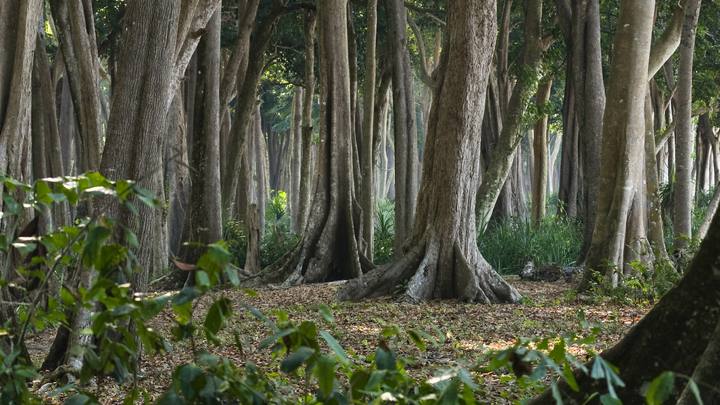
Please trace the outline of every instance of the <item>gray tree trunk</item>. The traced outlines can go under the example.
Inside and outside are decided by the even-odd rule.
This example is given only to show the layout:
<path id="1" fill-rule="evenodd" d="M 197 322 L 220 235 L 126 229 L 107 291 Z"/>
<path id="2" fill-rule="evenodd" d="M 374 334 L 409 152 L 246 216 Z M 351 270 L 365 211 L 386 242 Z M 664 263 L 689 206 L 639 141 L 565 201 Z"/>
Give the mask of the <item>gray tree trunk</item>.
<path id="1" fill-rule="evenodd" d="M 479 143 L 482 116 L 475 112 L 484 110 L 488 79 L 497 30 L 495 1 L 457 0 L 448 4 L 448 41 L 443 53 L 438 83 L 434 95 L 424 161 L 424 169 L 416 221 L 407 250 L 388 266 L 371 271 L 359 279 L 350 281 L 339 292 L 340 298 L 352 300 L 390 294 L 406 281 L 405 296 L 414 301 L 445 298 L 455 298 L 475 302 L 517 302 L 520 297 L 517 291 L 503 280 L 483 258 L 477 248 L 475 221 L 467 221 L 475 213 L 476 193 L 480 182 Z"/>
<path id="2" fill-rule="evenodd" d="M 418 168 L 417 135 L 415 124 L 415 105 L 413 91 L 412 73 L 407 45 L 407 18 L 404 0 L 390 0 L 386 3 L 390 28 L 390 38 L 389 43 L 391 47 L 394 132 L 395 178 L 395 251 L 399 253 L 410 234 L 416 209 Z"/>
<path id="3" fill-rule="evenodd" d="M 587 258 L 587 267 L 609 276 L 613 270 L 622 269 L 627 221 L 634 195 L 637 191 L 637 173 L 641 168 L 637 161 L 637 156 L 642 156 L 645 132 L 645 101 L 648 79 L 648 64 L 654 15 L 654 0 L 622 1 L 614 42 L 614 54 L 607 94 L 609 99 L 618 101 L 608 105 L 603 122 L 602 153 L 598 187 L 604 191 L 598 195 L 597 217 L 592 241 Z M 586 271 L 580 289 L 588 288 L 592 278 L 592 271 Z"/>
<path id="4" fill-rule="evenodd" d="M 284 281 L 284 285 L 290 285 L 356 278 L 362 274 L 361 258 L 355 228 L 360 225 L 354 192 L 352 155 L 353 141 L 350 88 L 350 74 L 348 52 L 347 1 L 319 0 L 318 11 L 320 58 L 320 144 L 318 150 L 318 172 L 309 220 L 298 246 L 266 271 L 264 281 Z"/>
<path id="5" fill-rule="evenodd" d="M 374 225 L 373 221 L 375 210 L 374 182 L 375 175 L 374 171 L 376 158 L 374 145 L 375 143 L 374 136 L 377 136 L 375 122 L 375 106 L 376 72 L 377 68 L 376 57 L 377 17 L 377 0 L 369 0 L 367 8 L 367 32 L 365 68 L 364 99 L 363 137 L 362 148 L 362 190 L 361 195 L 362 217 L 362 234 L 364 239 L 363 252 L 369 260 L 373 262 L 374 252 Z"/>
<path id="6" fill-rule="evenodd" d="M 673 225 L 675 238 L 674 249 L 680 252 L 684 251 L 689 245 L 689 240 L 692 236 L 692 207 L 693 199 L 692 176 L 692 143 L 694 138 L 692 128 L 692 90 L 693 58 L 695 42 L 695 35 L 699 14 L 700 0 L 687 0 L 680 47 L 680 61 L 678 71 L 677 91 L 675 97 L 677 109 L 676 117 L 675 144 L 676 151 L 675 160 L 676 170 L 675 175 L 674 194 Z"/>

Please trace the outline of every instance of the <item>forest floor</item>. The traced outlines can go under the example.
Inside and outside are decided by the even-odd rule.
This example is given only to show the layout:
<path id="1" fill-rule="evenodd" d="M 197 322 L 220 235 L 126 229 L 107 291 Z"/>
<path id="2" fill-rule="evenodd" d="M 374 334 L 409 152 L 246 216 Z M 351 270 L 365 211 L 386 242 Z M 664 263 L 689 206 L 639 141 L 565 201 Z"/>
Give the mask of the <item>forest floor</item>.
<path id="1" fill-rule="evenodd" d="M 465 304 L 452 301 L 416 305 L 385 299 L 354 303 L 338 302 L 334 296 L 339 284 L 310 285 L 285 289 L 261 289 L 252 294 L 237 290 L 218 291 L 199 301 L 197 314 L 204 314 L 214 298 L 224 295 L 238 305 L 232 320 L 220 337 L 223 344 L 219 347 L 208 347 L 208 351 L 233 359 L 239 365 L 249 360 L 268 372 L 279 373 L 278 360 L 273 360 L 269 349 L 258 349 L 260 342 L 271 334 L 269 329 L 241 307 L 240 303 L 248 304 L 271 316 L 277 310 L 286 311 L 292 321 L 312 320 L 332 333 L 350 355 L 367 355 L 375 351 L 384 325 L 395 325 L 405 329 L 419 329 L 435 337 L 436 342 L 421 352 L 413 343 L 397 341 L 393 347 L 400 355 L 413 358 L 407 371 L 416 378 L 428 378 L 436 371 L 458 365 L 472 369 L 490 351 L 511 347 L 519 338 L 554 337 L 571 334 L 586 334 L 581 318 L 600 327 L 597 341 L 589 347 L 569 348 L 572 353 L 582 358 L 591 350 L 599 351 L 613 344 L 649 310 L 649 306 L 625 305 L 603 302 L 580 301 L 573 292 L 572 285 L 561 282 L 551 283 L 525 282 L 514 279 L 510 280 L 525 297 L 521 305 L 485 305 Z M 192 358 L 190 347 L 178 345 L 171 353 L 144 357 L 141 367 L 142 379 L 138 384 L 154 398 L 162 394 L 169 385 L 174 369 Z M 475 376 L 481 385 L 479 395 L 492 404 L 508 404 L 534 393 L 518 385 L 516 381 L 490 372 L 477 371 Z M 104 403 L 121 403 L 127 389 L 107 379 L 97 382 L 90 390 Z M 40 359 L 49 346 L 52 336 L 47 334 L 34 337 L 29 346 L 31 352 Z M 171 311 L 167 311 L 156 319 L 151 326 L 169 336 L 173 324 Z M 333 325 L 325 322 L 319 312 L 321 305 L 329 306 L 334 317 Z M 299 392 L 305 389 L 303 380 L 299 379 L 293 383 Z M 234 331 L 241 337 L 242 350 L 235 345 Z"/>

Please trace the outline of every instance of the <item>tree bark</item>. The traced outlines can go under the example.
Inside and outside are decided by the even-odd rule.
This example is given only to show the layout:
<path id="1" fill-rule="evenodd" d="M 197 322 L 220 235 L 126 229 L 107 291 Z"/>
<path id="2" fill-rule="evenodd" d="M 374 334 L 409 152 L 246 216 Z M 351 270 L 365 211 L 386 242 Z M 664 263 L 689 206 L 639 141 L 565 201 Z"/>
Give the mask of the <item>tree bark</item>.
<path id="1" fill-rule="evenodd" d="M 517 148 L 523 138 L 521 129 L 522 119 L 532 97 L 535 93 L 538 85 L 540 64 L 544 48 L 541 35 L 542 5 L 542 0 L 529 0 L 525 10 L 523 64 L 523 70 L 512 92 L 507 111 L 503 117 L 502 129 L 497 142 L 492 149 L 492 157 L 483 176 L 482 183 L 478 192 L 477 217 L 480 224 L 480 232 L 484 232 L 488 224 L 503 186 L 507 184 L 510 173 L 515 161 Z M 521 186 L 516 181 L 516 187 Z"/>
<path id="2" fill-rule="evenodd" d="M 692 123 L 692 90 L 693 58 L 695 42 L 695 35 L 699 14 L 700 0 L 687 0 L 685 7 L 685 13 L 680 46 L 680 61 L 678 71 L 677 91 L 675 97 L 677 111 L 676 116 L 677 124 L 675 132 L 675 145 L 676 151 L 675 160 L 676 170 L 675 175 L 674 194 L 673 225 L 675 238 L 674 243 L 674 249 L 679 252 L 684 251 L 689 245 L 689 240 L 692 236 L 692 211 L 693 193 L 691 180 L 692 170 L 692 142 L 693 138 Z"/>
<path id="3" fill-rule="evenodd" d="M 220 180 L 220 23 L 220 11 L 216 11 L 208 24 L 206 32 L 201 40 L 197 50 L 198 65 L 194 107 L 195 115 L 193 122 L 195 127 L 192 138 L 192 152 L 190 176 L 191 181 L 188 218 L 186 224 L 186 241 L 191 242 L 182 258 L 188 263 L 195 263 L 204 250 L 202 246 L 222 239 L 222 214 Z"/>
<path id="4" fill-rule="evenodd" d="M 617 269 L 621 269 L 628 215 L 637 186 L 636 174 L 640 169 L 636 157 L 642 155 L 645 132 L 645 117 L 644 110 L 648 79 L 647 72 L 654 15 L 654 0 L 622 1 L 620 8 L 620 15 L 614 40 L 614 54 L 607 94 L 612 103 L 608 104 L 603 123 L 601 166 L 598 186 L 603 192 L 598 194 L 597 214 L 593 236 L 586 262 L 588 268 L 606 275 Z M 585 271 L 580 289 L 589 288 L 593 271 Z"/>
<path id="5" fill-rule="evenodd" d="M 533 143 L 534 152 L 533 195 L 533 200 L 532 204 L 533 212 L 532 218 L 535 225 L 539 225 L 545 215 L 546 209 L 548 170 L 548 158 L 547 154 L 548 146 L 548 114 L 542 113 L 540 119 L 535 123 Z M 536 97 L 536 102 L 539 110 L 542 111 L 549 101 L 553 82 L 552 78 L 547 78 L 539 87 Z"/>
<path id="6" fill-rule="evenodd" d="M 312 152 L 312 136 L 313 126 L 312 122 L 313 98 L 315 91 L 315 68 L 316 16 L 314 11 L 307 11 L 305 15 L 304 33 L 305 41 L 304 97 L 302 108 L 302 154 L 303 158 L 301 165 L 298 212 L 299 221 L 298 229 L 304 232 L 307 222 L 311 200 L 312 186 L 313 183 L 312 178 L 313 167 L 311 158 Z"/>
<path id="7" fill-rule="evenodd" d="M 375 129 L 375 98 L 377 65 L 376 61 L 377 15 L 377 0 L 369 0 L 367 8 L 367 31 L 365 69 L 364 98 L 363 97 L 364 106 L 362 156 L 362 191 L 361 195 L 362 217 L 362 234 L 364 239 L 363 252 L 368 259 L 373 262 L 374 254 L 374 227 L 375 199 L 374 192 L 375 143 L 374 136 L 377 136 Z"/>
<path id="8" fill-rule="evenodd" d="M 355 228 L 360 225 L 358 207 L 354 194 L 352 157 L 353 139 L 350 98 L 350 74 L 348 52 L 347 1 L 319 0 L 318 11 L 320 58 L 320 144 L 318 150 L 318 171 L 313 202 L 308 222 L 299 245 L 266 271 L 263 281 L 284 281 L 284 285 L 293 285 L 355 278 L 362 274 L 361 258 Z"/>
<path id="9" fill-rule="evenodd" d="M 340 299 L 352 300 L 390 294 L 406 281 L 405 296 L 413 301 L 447 298 L 455 298 L 475 302 L 517 302 L 520 297 L 517 291 L 503 280 L 484 259 L 477 248 L 475 222 L 467 218 L 473 218 L 480 177 L 479 142 L 482 116 L 475 112 L 484 110 L 485 96 L 497 29 L 496 16 L 496 5 L 495 1 L 458 0 L 448 3 L 448 41 L 442 55 L 438 84 L 434 91 L 427 142 L 424 158 L 424 168 L 417 216 L 411 239 L 394 263 L 367 273 L 359 279 L 348 282 L 339 292 Z"/>
<path id="10" fill-rule="evenodd" d="M 302 160 L 309 157 L 302 155 L 302 111 L 303 89 L 297 86 L 293 99 L 292 119 L 291 136 L 292 134 L 291 144 L 291 168 L 290 172 L 291 176 L 288 200 L 290 213 L 292 221 L 292 231 L 298 235 L 302 231 L 301 226 L 300 209 L 300 190 L 301 176 Z"/>
<path id="11" fill-rule="evenodd" d="M 403 0 L 390 0 L 386 3 L 390 28 L 390 36 L 389 43 L 391 48 L 394 132 L 395 176 L 395 251 L 399 253 L 410 234 L 416 209 L 418 168 L 417 135 L 415 124 L 415 108 L 412 78 L 413 78 L 407 46 L 407 15 Z"/>
<path id="12" fill-rule="evenodd" d="M 78 132 L 77 154 L 80 158 L 78 165 L 79 171 L 84 172 L 99 169 L 102 149 L 100 142 L 103 136 L 102 127 L 102 118 L 99 83 L 99 66 L 95 34 L 93 10 L 89 2 L 84 2 L 80 0 L 54 0 L 50 3 L 60 42 L 60 47 L 71 92 L 77 124 Z"/>

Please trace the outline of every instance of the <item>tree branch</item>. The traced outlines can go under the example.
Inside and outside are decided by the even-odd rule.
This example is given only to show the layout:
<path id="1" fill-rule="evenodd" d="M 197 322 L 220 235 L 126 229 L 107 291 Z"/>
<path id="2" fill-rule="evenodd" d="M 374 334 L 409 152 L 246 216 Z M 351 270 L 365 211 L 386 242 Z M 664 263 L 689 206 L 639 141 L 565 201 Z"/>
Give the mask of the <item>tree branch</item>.
<path id="1" fill-rule="evenodd" d="M 684 5 L 686 1 L 682 0 L 675 9 L 670 23 L 657 41 L 652 45 L 651 50 L 648 72 L 649 80 L 653 77 L 673 54 L 679 46 L 681 41 L 681 35 L 684 17 Z"/>
<path id="2" fill-rule="evenodd" d="M 420 76 L 421 80 L 429 87 L 434 88 L 436 83 L 436 81 L 433 76 L 429 71 L 427 64 L 427 55 L 424 40 L 422 37 L 422 33 L 412 17 L 408 16 L 408 22 L 415 37 L 417 42 L 420 54 L 420 63 L 421 67 Z"/>

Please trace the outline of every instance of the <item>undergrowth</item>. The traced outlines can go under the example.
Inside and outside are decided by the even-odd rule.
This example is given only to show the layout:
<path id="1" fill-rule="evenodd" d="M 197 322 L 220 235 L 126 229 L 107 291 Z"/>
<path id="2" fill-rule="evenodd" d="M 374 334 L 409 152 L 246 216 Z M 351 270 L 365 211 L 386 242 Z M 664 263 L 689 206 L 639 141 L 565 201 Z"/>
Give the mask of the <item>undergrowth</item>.
<path id="1" fill-rule="evenodd" d="M 478 244 L 481 252 L 487 261 L 501 274 L 518 274 L 529 260 L 537 266 L 555 265 L 563 267 L 573 265 L 579 255 L 582 242 L 582 224 L 573 219 L 559 216 L 546 217 L 537 228 L 527 219 L 517 218 L 505 219 L 491 224 L 483 235 L 478 236 Z"/>

